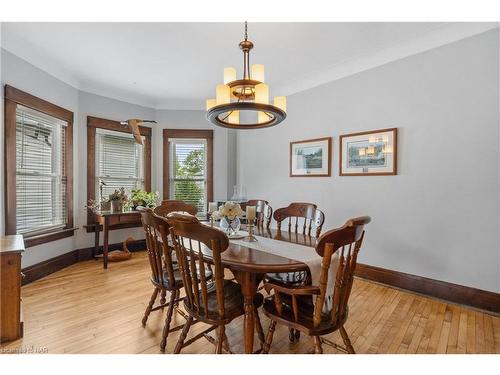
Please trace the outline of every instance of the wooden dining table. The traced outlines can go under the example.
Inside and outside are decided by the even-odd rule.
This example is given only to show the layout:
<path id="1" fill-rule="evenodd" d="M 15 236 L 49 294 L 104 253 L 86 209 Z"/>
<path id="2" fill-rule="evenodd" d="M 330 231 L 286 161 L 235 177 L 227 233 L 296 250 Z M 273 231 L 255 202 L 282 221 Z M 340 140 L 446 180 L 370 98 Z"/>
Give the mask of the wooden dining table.
<path id="1" fill-rule="evenodd" d="M 257 292 L 259 283 L 262 281 L 266 273 L 275 273 L 299 271 L 308 271 L 308 266 L 303 262 L 237 244 L 230 243 L 229 247 L 221 254 L 221 258 L 223 266 L 231 271 L 235 277 L 235 280 L 240 284 L 242 293 L 244 297 L 244 343 L 245 353 L 249 354 L 254 353 L 254 348 L 255 316 L 253 302 Z M 255 235 L 281 241 L 290 242 L 310 247 L 311 251 L 315 251 L 314 246 L 317 238 L 311 236 L 274 229 L 257 228 L 253 230 Z M 211 251 L 207 247 L 202 247 L 204 256 L 210 258 Z"/>

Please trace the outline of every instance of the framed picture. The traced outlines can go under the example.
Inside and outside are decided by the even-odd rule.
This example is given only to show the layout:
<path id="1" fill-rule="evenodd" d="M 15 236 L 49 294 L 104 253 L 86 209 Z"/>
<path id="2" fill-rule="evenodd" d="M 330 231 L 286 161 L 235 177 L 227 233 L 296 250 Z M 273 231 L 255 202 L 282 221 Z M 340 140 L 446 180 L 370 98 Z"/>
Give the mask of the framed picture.
<path id="1" fill-rule="evenodd" d="M 340 176 L 362 176 L 385 175 L 397 175 L 397 128 L 386 129 L 349 134 L 340 136 L 339 140 L 340 164 L 339 172 Z"/>
<path id="2" fill-rule="evenodd" d="M 290 143 L 290 177 L 326 177 L 331 176 L 331 150 L 332 138 L 329 137 L 299 141 Z"/>

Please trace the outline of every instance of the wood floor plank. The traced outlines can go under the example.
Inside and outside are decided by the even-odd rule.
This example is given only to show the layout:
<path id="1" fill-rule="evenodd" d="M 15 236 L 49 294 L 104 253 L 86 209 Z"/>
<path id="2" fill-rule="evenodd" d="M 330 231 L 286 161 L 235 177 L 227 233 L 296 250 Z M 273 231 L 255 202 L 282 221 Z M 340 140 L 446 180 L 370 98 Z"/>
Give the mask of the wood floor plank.
<path id="1" fill-rule="evenodd" d="M 160 310 L 152 312 L 145 327 L 141 326 L 141 319 L 152 292 L 147 254 L 138 251 L 128 262 L 110 264 L 109 270 L 103 270 L 101 262 L 87 261 L 78 263 L 23 287 L 24 339 L 0 345 L 8 349 L 31 346 L 46 347 L 49 353 L 160 353 L 159 346 L 166 310 Z M 500 318 L 492 315 L 359 279 L 355 279 L 349 303 L 349 317 L 345 326 L 357 353 L 500 353 Z M 270 353 L 307 353 L 314 347 L 312 339 L 303 334 L 298 342 L 289 343 L 287 327 L 277 325 Z M 240 353 L 244 351 L 242 335 L 243 329 L 243 318 L 239 317 L 227 326 L 226 331 L 233 352 Z M 214 347 L 203 338 L 183 349 L 182 353 L 214 353 Z M 180 332 L 176 331 L 169 336 L 166 351 L 172 354 Z M 208 326 L 200 323 L 194 326 L 187 337 L 193 337 Z M 329 340 L 343 344 L 338 331 L 326 336 Z M 260 312 L 263 327 L 266 332 L 270 321 Z M 184 319 L 175 313 L 172 325 L 182 324 Z M 324 353 L 339 353 L 336 349 L 324 345 Z M 255 349 L 260 345 L 255 338 Z"/>
<path id="2" fill-rule="evenodd" d="M 467 336 L 466 349 L 466 353 L 476 353 L 476 335 L 475 312 L 473 311 L 468 311 L 467 314 L 468 318 L 467 323 Z"/>
<path id="3" fill-rule="evenodd" d="M 424 299 L 425 303 L 425 307 L 419 319 L 418 324 L 415 330 L 411 336 L 411 340 L 405 353 L 411 354 L 416 353 L 418 349 L 421 340 L 424 334 L 424 331 L 431 312 L 432 305 L 432 301 Z"/>
<path id="4" fill-rule="evenodd" d="M 444 354 L 447 350 L 449 337 L 451 329 L 452 315 L 453 315 L 452 310 L 452 306 L 447 305 L 445 311 L 443 323 L 437 347 L 437 353 Z"/>
<path id="5" fill-rule="evenodd" d="M 494 334 L 495 352 L 495 353 L 500 354 L 500 318 L 498 317 L 490 317 L 492 318 L 492 322 Z"/>
<path id="6" fill-rule="evenodd" d="M 413 337 L 414 337 L 420 322 L 426 303 L 425 299 L 420 298 L 415 300 L 418 301 L 418 306 L 414 313 L 412 318 L 409 322 L 408 328 L 406 330 L 403 337 L 401 338 L 398 349 L 397 348 L 397 353 L 402 354 L 406 353 L 408 349 Z"/>
<path id="7" fill-rule="evenodd" d="M 495 354 L 495 351 L 494 333 L 493 328 L 492 317 L 491 317 L 487 315 L 483 315 L 484 327 L 484 333 L 485 353 Z"/>
<path id="8" fill-rule="evenodd" d="M 467 341 L 467 312 L 462 309 L 460 311 L 459 325 L 457 341 L 457 353 L 461 354 L 465 354 L 466 353 Z"/>
<path id="9" fill-rule="evenodd" d="M 390 344 L 386 352 L 389 353 L 397 353 L 398 349 L 401 345 L 403 339 L 417 310 L 420 304 L 421 298 L 416 296 L 413 300 L 411 305 L 407 312 L 403 315 L 402 319 L 398 322 L 399 327 L 396 334 L 394 335 Z"/>
<path id="10" fill-rule="evenodd" d="M 393 293 L 389 294 L 384 294 L 387 299 L 379 301 L 380 306 L 376 314 L 373 319 L 370 319 L 369 324 L 365 325 L 365 329 L 360 333 L 362 334 L 355 342 L 356 347 L 358 347 L 361 352 L 365 352 L 369 350 L 383 328 L 382 322 L 386 322 L 387 316 L 391 314 L 397 306 L 400 300 L 400 297 L 396 291 L 392 290 Z M 364 321 L 369 321 L 366 317 Z M 374 346 L 373 350 L 376 351 Z"/>
<path id="11" fill-rule="evenodd" d="M 447 343 L 446 349 L 446 353 L 454 354 L 457 353 L 458 343 L 458 334 L 460 318 L 460 309 L 456 306 L 450 306 L 452 315 L 450 325 L 450 330 Z"/>
<path id="12" fill-rule="evenodd" d="M 422 337 L 418 345 L 417 354 L 427 353 L 427 350 L 431 336 L 433 332 L 434 322 L 437 317 L 437 313 L 439 309 L 440 305 L 437 301 L 431 301 L 431 311 L 427 320 Z"/>
<path id="13" fill-rule="evenodd" d="M 476 352 L 479 353 L 484 353 L 485 351 L 484 329 L 484 323 L 483 314 L 478 312 L 475 312 L 475 319 L 476 347 Z"/>
<path id="14" fill-rule="evenodd" d="M 427 349 L 427 353 L 437 353 L 438 346 L 441 335 L 441 330 L 442 332 L 447 306 L 446 304 L 440 304 L 437 313 L 432 330 L 432 332 Z"/>

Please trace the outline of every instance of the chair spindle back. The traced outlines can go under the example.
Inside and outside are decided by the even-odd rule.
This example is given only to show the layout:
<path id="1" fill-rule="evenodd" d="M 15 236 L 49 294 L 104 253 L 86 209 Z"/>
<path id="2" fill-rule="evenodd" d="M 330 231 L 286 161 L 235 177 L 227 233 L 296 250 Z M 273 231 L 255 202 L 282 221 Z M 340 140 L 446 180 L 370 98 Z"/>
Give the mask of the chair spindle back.
<path id="1" fill-rule="evenodd" d="M 277 222 L 278 230 L 281 230 L 282 222 L 288 219 L 288 231 L 298 233 L 301 231 L 305 235 L 311 236 L 311 232 L 314 224 L 315 230 L 315 236 L 319 238 L 325 218 L 324 213 L 317 208 L 316 204 L 309 203 L 293 202 L 287 207 L 277 209 L 274 213 L 274 218 Z"/>
<path id="2" fill-rule="evenodd" d="M 173 271 L 168 269 L 165 265 L 163 257 L 164 253 L 164 247 L 162 243 L 159 239 L 161 235 L 155 222 L 154 212 L 150 208 L 138 207 L 141 217 L 141 219 L 144 231 L 148 256 L 152 273 L 152 278 L 155 283 L 162 284 L 164 276 L 169 277 L 169 282 L 172 281 L 171 285 L 173 285 Z M 170 267 L 172 266 L 170 261 Z M 165 270 L 167 274 L 165 275 Z"/>
<path id="3" fill-rule="evenodd" d="M 168 279 L 169 285 L 173 286 L 177 282 L 175 281 L 174 266 L 174 261 L 172 257 L 172 253 L 173 249 L 169 244 L 170 234 L 170 226 L 167 221 L 164 217 L 153 214 L 153 218 L 156 231 L 159 236 L 160 236 L 161 240 L 160 244 L 162 248 L 163 252 L 164 268 L 167 270 L 166 275 Z"/>
<path id="4" fill-rule="evenodd" d="M 347 310 L 348 302 L 353 282 L 353 277 L 357 262 L 357 257 L 361 247 L 364 236 L 364 226 L 371 221 L 371 217 L 366 216 L 349 219 L 342 227 L 325 232 L 316 242 L 316 252 L 323 257 L 319 282 L 320 293 L 315 303 L 313 322 L 315 326 L 319 325 L 326 296 L 327 284 L 334 283 L 334 288 L 331 314 L 331 318 L 334 323 L 339 323 L 345 318 Z M 338 266 L 335 278 L 334 280 L 328 280 L 328 276 L 332 257 L 338 251 Z"/>
<path id="5" fill-rule="evenodd" d="M 211 281 L 205 276 L 205 267 L 214 265 L 215 285 L 219 319 L 225 317 L 224 294 L 224 269 L 221 262 L 221 254 L 229 247 L 229 240 L 224 233 L 216 229 L 201 224 L 196 217 L 171 212 L 167 217 L 170 229 L 185 290 L 188 304 L 201 317 L 208 318 L 208 294 Z"/>

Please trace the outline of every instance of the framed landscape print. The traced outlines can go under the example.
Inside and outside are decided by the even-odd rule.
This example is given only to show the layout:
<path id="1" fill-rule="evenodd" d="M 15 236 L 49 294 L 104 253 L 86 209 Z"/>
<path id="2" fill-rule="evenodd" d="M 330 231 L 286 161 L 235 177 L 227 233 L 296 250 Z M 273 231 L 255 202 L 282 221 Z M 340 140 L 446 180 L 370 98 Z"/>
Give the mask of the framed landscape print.
<path id="1" fill-rule="evenodd" d="M 290 177 L 326 177 L 331 176 L 331 148 L 332 138 L 329 137 L 299 141 L 290 143 Z"/>
<path id="2" fill-rule="evenodd" d="M 386 129 L 349 134 L 340 136 L 339 141 L 340 163 L 339 176 L 386 175 L 397 175 L 397 128 Z"/>

